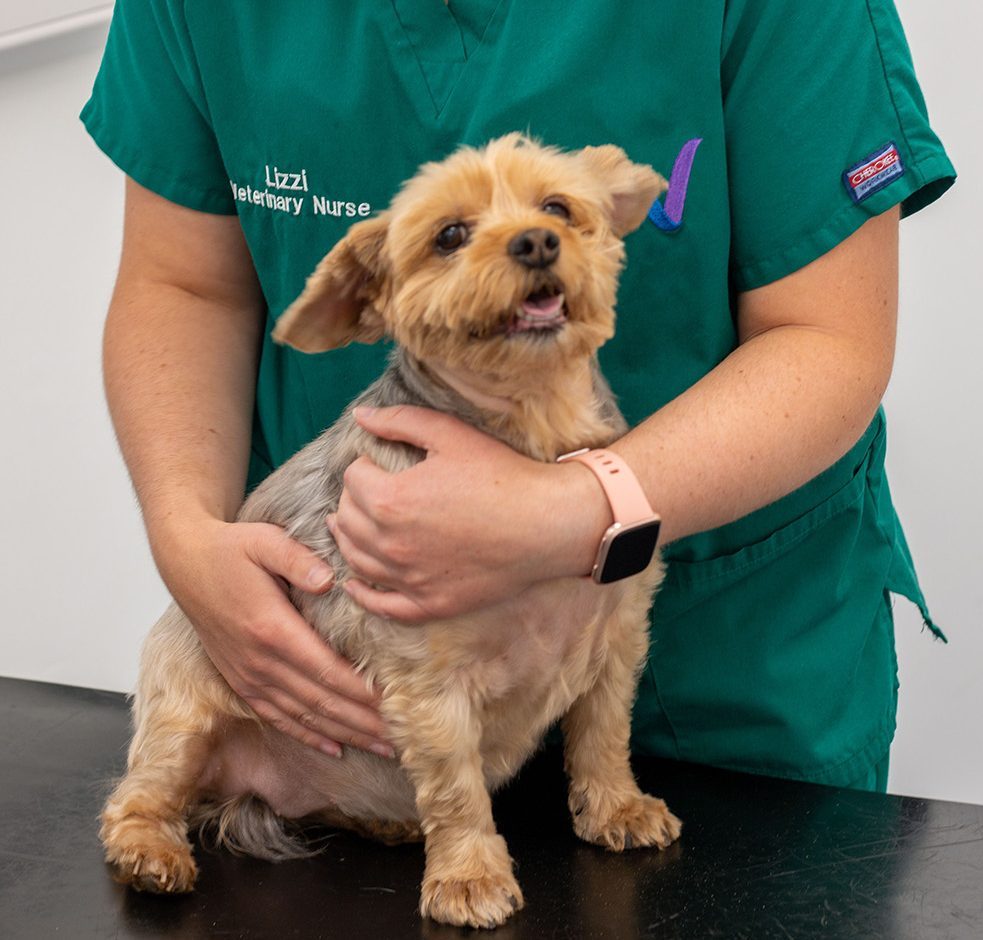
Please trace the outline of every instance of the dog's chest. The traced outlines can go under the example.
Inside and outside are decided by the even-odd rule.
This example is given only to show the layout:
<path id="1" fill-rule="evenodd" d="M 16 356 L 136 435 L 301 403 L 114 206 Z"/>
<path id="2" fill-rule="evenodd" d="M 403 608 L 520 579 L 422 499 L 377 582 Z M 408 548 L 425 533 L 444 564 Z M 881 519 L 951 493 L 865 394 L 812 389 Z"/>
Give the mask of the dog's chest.
<path id="1" fill-rule="evenodd" d="M 552 700 L 559 707 L 567 707 L 561 701 L 581 693 L 593 680 L 605 650 L 604 626 L 622 596 L 621 587 L 601 588 L 586 579 L 567 579 L 545 582 L 522 593 L 519 597 L 460 620 L 428 628 L 427 642 L 433 660 L 462 678 L 474 691 L 474 699 L 493 713 L 499 705 L 519 713 L 524 708 L 542 709 Z"/>

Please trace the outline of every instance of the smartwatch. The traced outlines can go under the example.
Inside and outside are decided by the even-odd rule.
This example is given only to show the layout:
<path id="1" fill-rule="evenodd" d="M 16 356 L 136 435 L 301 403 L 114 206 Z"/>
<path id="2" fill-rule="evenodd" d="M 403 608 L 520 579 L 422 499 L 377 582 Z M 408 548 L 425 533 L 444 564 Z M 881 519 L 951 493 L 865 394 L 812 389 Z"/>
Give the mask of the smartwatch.
<path id="1" fill-rule="evenodd" d="M 603 535 L 590 576 L 597 584 L 607 584 L 639 573 L 649 566 L 656 548 L 661 519 L 652 509 L 636 477 L 626 463 L 617 455 L 607 450 L 583 448 L 557 457 L 557 462 L 578 461 L 592 471 L 599 481 L 609 502 L 615 520 Z"/>

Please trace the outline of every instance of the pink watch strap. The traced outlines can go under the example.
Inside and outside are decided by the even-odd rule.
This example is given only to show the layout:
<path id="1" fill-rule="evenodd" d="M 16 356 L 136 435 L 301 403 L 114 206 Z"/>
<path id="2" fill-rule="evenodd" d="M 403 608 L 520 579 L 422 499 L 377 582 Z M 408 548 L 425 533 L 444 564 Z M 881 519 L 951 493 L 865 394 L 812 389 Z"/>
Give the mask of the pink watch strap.
<path id="1" fill-rule="evenodd" d="M 656 515 L 652 509 L 639 482 L 630 468 L 618 455 L 603 449 L 574 451 L 559 457 L 557 462 L 577 461 L 583 464 L 595 474 L 604 490 L 612 510 L 615 522 L 624 524 L 652 518 Z"/>

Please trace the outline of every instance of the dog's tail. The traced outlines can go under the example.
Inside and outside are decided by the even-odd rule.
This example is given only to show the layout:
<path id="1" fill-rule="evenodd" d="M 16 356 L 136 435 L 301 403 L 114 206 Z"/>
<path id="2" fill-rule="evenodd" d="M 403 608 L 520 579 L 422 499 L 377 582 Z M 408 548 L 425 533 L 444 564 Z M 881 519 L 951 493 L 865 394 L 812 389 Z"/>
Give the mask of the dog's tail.
<path id="1" fill-rule="evenodd" d="M 196 806 L 189 819 L 189 829 L 199 831 L 199 838 L 204 846 L 224 848 L 233 853 L 273 861 L 308 858 L 318 854 L 325 847 L 316 840 L 305 839 L 300 828 L 277 814 L 263 800 L 251 795 L 242 795 L 219 801 L 207 801 Z"/>

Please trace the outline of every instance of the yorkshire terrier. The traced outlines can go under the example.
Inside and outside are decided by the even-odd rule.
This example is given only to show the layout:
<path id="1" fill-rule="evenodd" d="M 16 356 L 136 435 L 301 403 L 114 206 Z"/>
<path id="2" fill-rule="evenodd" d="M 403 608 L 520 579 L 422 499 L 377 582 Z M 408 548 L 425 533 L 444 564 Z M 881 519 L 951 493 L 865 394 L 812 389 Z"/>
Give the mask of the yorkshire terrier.
<path id="1" fill-rule="evenodd" d="M 647 610 L 664 571 L 657 554 L 644 572 L 604 586 L 582 577 L 541 582 L 523 595 L 523 617 L 501 605 L 421 626 L 410 626 L 368 614 L 337 586 L 322 596 L 291 589 L 291 600 L 327 643 L 351 660 L 381 693 L 381 710 L 399 761 L 348 747 L 340 760 L 306 747 L 261 722 L 215 670 L 187 617 L 173 604 L 154 627 L 145 644 L 133 712 L 135 729 L 126 770 L 102 812 L 101 838 L 118 880 L 145 891 L 186 892 L 197 878 L 188 832 L 205 825 L 230 849 L 270 860 L 310 853 L 296 835 L 301 821 L 346 827 L 388 842 L 424 839 L 426 856 L 421 914 L 451 924 L 494 928 L 524 904 L 507 848 L 492 819 L 490 793 L 514 775 L 561 716 L 571 813 L 577 836 L 610 849 L 670 845 L 681 828 L 662 800 L 641 793 L 629 766 L 630 713 L 647 647 Z M 612 145 L 562 152 L 513 133 L 480 149 L 462 148 L 440 163 L 427 164 L 401 189 L 386 212 L 354 225 L 316 268 L 301 295 L 278 320 L 273 338 L 308 353 L 389 336 L 397 342 L 388 369 L 354 404 L 375 407 L 410 403 L 456 415 L 534 459 L 548 461 L 581 447 L 605 447 L 628 429 L 596 364 L 596 350 L 613 335 L 616 285 L 624 259 L 623 237 L 641 224 L 666 181 Z M 405 469 L 424 457 L 417 449 L 379 439 L 360 428 L 349 409 L 337 422 L 269 477 L 244 503 L 238 519 L 276 523 L 332 564 L 341 585 L 349 571 L 323 521 L 338 505 L 345 468 L 363 453 L 389 472 Z"/>

